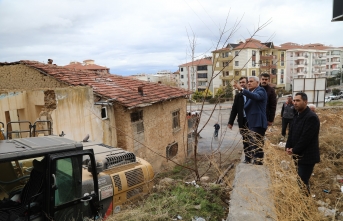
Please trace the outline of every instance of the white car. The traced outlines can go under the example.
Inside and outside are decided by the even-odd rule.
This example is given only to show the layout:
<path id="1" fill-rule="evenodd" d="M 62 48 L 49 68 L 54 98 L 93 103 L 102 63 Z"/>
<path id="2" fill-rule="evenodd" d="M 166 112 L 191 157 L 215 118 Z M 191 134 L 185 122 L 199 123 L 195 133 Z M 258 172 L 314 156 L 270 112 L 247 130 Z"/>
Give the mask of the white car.
<path id="1" fill-rule="evenodd" d="M 329 97 L 325 97 L 325 103 L 331 101 L 331 98 Z"/>
<path id="2" fill-rule="evenodd" d="M 332 99 L 330 100 L 337 100 L 341 97 L 338 96 L 332 95 L 328 97 Z"/>

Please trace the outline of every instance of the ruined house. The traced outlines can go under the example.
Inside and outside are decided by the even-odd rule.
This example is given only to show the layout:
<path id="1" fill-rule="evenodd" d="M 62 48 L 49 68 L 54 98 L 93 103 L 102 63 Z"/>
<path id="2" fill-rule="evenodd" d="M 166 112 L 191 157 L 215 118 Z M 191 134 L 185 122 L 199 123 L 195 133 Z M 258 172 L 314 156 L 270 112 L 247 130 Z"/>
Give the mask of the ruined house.
<path id="1" fill-rule="evenodd" d="M 91 141 L 100 141 L 107 145 L 118 147 L 134 152 L 138 156 L 150 161 L 156 170 L 160 170 L 164 166 L 169 166 L 168 159 L 172 159 L 180 162 L 184 160 L 187 152 L 187 132 L 186 101 L 189 91 L 156 83 L 146 82 L 100 72 L 76 70 L 69 69 L 52 64 L 46 64 L 34 61 L 24 61 L 0 63 L 0 121 L 6 125 L 11 121 L 23 121 L 34 122 L 39 120 L 52 122 L 52 133 L 56 135 L 63 135 L 68 138 L 80 141 L 88 134 Z M 24 123 L 10 124 L 12 131 L 27 130 L 27 125 Z M 24 137 L 30 135 L 27 133 L 20 133 L 11 135 Z"/>

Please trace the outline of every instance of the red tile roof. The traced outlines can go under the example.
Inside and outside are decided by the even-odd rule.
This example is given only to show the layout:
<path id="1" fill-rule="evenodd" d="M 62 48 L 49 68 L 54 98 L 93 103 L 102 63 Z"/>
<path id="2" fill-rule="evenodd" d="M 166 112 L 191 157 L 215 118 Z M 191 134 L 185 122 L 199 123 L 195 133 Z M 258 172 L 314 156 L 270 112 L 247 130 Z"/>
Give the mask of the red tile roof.
<path id="1" fill-rule="evenodd" d="M 71 64 L 63 66 L 64 67 L 69 69 L 84 70 L 109 70 L 109 68 L 101 66 L 94 64 L 83 65 L 80 63 L 74 63 L 76 64 Z"/>
<path id="2" fill-rule="evenodd" d="M 202 59 L 196 60 L 195 61 L 186 63 L 181 65 L 178 66 L 180 67 L 194 66 L 207 65 L 212 65 L 212 59 L 206 58 Z"/>
<path id="3" fill-rule="evenodd" d="M 136 80 L 121 76 L 104 73 L 97 73 L 92 71 L 72 70 L 59 66 L 41 63 L 36 61 L 22 60 L 18 62 L 4 63 L 0 63 L 0 66 L 5 65 L 9 65 L 22 64 L 35 69 L 39 71 L 40 73 L 49 75 L 57 80 L 65 83 L 71 86 L 82 86 L 87 85 L 93 88 L 94 93 L 106 99 L 114 99 L 114 102 L 120 103 L 123 106 L 130 109 L 135 107 L 146 106 L 156 103 L 176 98 L 183 97 L 192 93 L 192 92 L 177 87 L 173 87 L 161 84 L 138 80 Z M 138 91 L 138 87 L 143 87 L 143 96 Z"/>
<path id="4" fill-rule="evenodd" d="M 234 48 L 235 50 L 238 49 L 243 49 L 247 48 L 256 49 L 263 49 L 268 48 L 267 46 L 261 43 L 261 41 L 251 38 L 252 39 L 246 39 L 246 42 L 242 43 L 240 43 L 240 45 Z"/>

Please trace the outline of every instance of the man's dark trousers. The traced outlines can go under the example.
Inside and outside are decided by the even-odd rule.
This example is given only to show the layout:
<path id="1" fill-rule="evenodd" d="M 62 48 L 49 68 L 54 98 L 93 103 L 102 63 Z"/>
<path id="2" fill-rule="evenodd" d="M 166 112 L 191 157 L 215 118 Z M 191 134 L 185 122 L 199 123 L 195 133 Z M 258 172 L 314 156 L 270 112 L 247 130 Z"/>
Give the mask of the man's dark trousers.
<path id="1" fill-rule="evenodd" d="M 250 161 L 252 159 L 250 151 L 251 151 L 249 139 L 249 130 L 246 117 L 244 117 L 242 118 L 243 126 L 244 127 L 240 128 L 240 132 L 242 136 L 243 144 L 243 148 L 245 155 L 245 159 L 246 161 Z"/>
<path id="2" fill-rule="evenodd" d="M 309 182 L 309 180 L 312 174 L 315 164 L 297 164 L 297 171 L 299 176 L 305 185 L 306 185 L 308 193 L 310 193 Z"/>
<path id="3" fill-rule="evenodd" d="M 251 158 L 255 158 L 256 162 L 258 162 L 262 163 L 264 155 L 263 147 L 264 145 L 264 137 L 266 129 L 261 127 L 252 127 L 251 129 L 250 127 L 249 140 L 248 154 Z"/>
<path id="4" fill-rule="evenodd" d="M 282 136 L 285 136 L 286 135 L 286 131 L 287 127 L 287 125 L 290 130 L 293 119 L 291 118 L 282 118 Z"/>

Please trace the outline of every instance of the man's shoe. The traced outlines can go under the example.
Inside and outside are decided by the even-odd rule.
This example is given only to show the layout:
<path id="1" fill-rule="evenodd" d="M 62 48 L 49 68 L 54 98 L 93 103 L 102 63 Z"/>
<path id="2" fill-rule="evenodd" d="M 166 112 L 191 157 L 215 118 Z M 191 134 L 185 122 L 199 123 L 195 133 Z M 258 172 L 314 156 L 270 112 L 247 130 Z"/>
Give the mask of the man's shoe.
<path id="1" fill-rule="evenodd" d="M 243 163 L 248 164 L 252 163 L 251 162 L 251 159 L 245 159 L 243 162 Z"/>
<path id="2" fill-rule="evenodd" d="M 256 161 L 256 160 L 252 163 L 255 165 L 263 165 L 263 162 L 259 161 Z"/>

